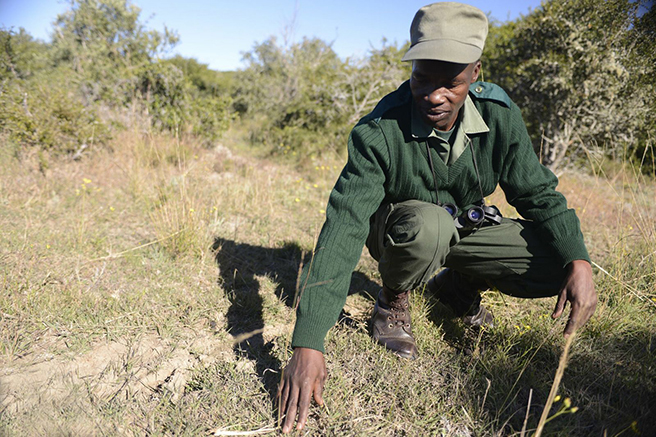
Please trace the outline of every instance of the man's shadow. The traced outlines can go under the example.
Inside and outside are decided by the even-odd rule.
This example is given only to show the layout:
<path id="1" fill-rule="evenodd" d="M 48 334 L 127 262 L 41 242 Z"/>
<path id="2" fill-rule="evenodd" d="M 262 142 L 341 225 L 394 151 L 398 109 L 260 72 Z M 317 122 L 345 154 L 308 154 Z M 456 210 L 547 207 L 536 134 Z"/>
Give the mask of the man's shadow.
<path id="1" fill-rule="evenodd" d="M 273 352 L 274 345 L 272 340 L 265 341 L 263 335 L 265 302 L 258 277 L 267 276 L 275 285 L 275 296 L 288 307 L 293 308 L 300 267 L 310 262 L 312 254 L 304 251 L 296 242 L 285 242 L 280 248 L 270 248 L 237 242 L 223 238 L 216 238 L 212 247 L 219 270 L 218 283 L 224 291 L 231 304 L 226 314 L 228 332 L 237 340 L 233 349 L 237 357 L 243 357 L 255 362 L 256 371 L 271 399 L 275 401 L 282 364 Z M 360 272 L 353 273 L 349 294 L 361 293 L 373 297 L 380 286 Z"/>

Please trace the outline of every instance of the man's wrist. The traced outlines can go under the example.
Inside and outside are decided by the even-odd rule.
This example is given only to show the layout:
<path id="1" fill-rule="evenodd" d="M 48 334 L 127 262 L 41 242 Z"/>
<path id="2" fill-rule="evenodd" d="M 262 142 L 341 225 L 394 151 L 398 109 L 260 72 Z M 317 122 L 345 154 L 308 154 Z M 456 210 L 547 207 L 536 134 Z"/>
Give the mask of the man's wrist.
<path id="1" fill-rule="evenodd" d="M 318 352 L 322 354 L 324 354 L 325 353 L 321 350 L 315 348 L 302 346 L 297 346 L 299 347 L 292 347 L 294 351 L 307 351 Z"/>
<path id="2" fill-rule="evenodd" d="M 591 262 L 586 259 L 576 259 L 578 260 L 573 260 L 569 262 L 566 266 L 567 270 L 570 271 L 580 268 L 590 269 L 591 271 Z"/>

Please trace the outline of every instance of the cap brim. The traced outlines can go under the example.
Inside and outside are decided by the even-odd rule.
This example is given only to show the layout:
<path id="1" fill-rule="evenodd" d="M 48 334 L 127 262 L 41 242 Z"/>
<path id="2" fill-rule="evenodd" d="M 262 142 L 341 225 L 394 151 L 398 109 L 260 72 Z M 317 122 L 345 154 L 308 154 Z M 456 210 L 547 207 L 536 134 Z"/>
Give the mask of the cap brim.
<path id="1" fill-rule="evenodd" d="M 437 39 L 439 40 L 421 41 L 410 48 L 403 57 L 401 61 L 422 60 L 436 60 L 464 64 L 468 64 L 476 61 L 480 59 L 482 53 L 482 49 L 472 45 L 453 40 L 445 39 Z"/>

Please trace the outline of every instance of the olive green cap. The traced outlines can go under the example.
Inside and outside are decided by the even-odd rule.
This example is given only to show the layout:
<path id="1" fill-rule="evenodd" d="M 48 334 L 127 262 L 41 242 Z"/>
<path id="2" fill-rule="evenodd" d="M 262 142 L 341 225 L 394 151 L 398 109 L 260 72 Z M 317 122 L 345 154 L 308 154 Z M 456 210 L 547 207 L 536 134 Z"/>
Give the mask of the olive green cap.
<path id="1" fill-rule="evenodd" d="M 466 64 L 477 61 L 482 53 L 488 31 L 488 21 L 486 16 L 479 8 L 456 2 L 439 2 L 422 7 L 416 14 L 410 27 L 411 46 L 402 59 L 402 61 L 420 60 L 438 60 Z"/>

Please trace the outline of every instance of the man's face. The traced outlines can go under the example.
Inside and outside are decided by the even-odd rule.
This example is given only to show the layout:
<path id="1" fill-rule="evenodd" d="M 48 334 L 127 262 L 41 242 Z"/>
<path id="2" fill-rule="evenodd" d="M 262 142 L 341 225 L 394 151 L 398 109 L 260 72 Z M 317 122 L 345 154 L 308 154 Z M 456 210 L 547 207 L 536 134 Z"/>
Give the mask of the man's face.
<path id="1" fill-rule="evenodd" d="M 410 83 L 411 91 L 417 108 L 423 120 L 432 127 L 442 131 L 449 131 L 453 126 L 460 110 L 464 103 L 469 90 L 469 85 L 477 80 L 480 70 L 480 61 L 469 64 L 459 64 L 441 61 L 429 60 L 414 60 Z"/>

